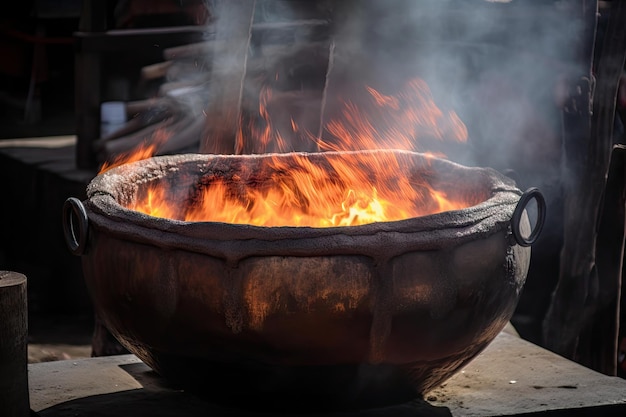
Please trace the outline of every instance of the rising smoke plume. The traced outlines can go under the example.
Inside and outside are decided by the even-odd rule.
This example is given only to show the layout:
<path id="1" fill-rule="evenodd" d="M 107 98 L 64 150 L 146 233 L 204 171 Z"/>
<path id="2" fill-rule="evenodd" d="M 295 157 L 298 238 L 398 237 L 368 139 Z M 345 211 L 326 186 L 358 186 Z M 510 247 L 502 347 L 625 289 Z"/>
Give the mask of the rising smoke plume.
<path id="1" fill-rule="evenodd" d="M 265 86 L 274 93 L 266 102 L 274 122 L 273 128 L 281 131 L 283 139 L 296 142 L 291 150 L 315 150 L 312 146 L 304 145 L 324 117 L 332 118 L 333 100 L 347 100 L 358 84 L 373 86 L 384 91 L 400 91 L 408 80 L 416 76 L 426 81 L 435 100 L 442 110 L 456 112 L 469 130 L 468 146 L 452 151 L 448 158 L 470 165 L 492 166 L 498 169 L 523 171 L 537 165 L 558 167 L 561 150 L 559 92 L 566 81 L 586 75 L 576 61 L 582 25 L 574 8 L 576 2 L 559 1 L 413 0 L 354 0 L 336 1 L 288 0 L 257 0 L 255 15 L 257 26 L 267 28 L 253 31 L 250 42 L 248 68 L 244 84 L 242 108 L 245 124 L 259 123 L 259 94 Z M 305 24 L 281 30 L 276 29 L 281 22 L 316 21 L 328 24 Z M 321 109 L 325 85 L 329 88 L 327 114 Z M 330 43 L 334 45 L 333 69 L 328 73 Z M 291 131 L 291 119 L 299 121 L 300 135 Z M 255 152 L 257 147 L 249 144 L 243 152 Z M 324 77 L 331 75 L 330 84 Z"/>

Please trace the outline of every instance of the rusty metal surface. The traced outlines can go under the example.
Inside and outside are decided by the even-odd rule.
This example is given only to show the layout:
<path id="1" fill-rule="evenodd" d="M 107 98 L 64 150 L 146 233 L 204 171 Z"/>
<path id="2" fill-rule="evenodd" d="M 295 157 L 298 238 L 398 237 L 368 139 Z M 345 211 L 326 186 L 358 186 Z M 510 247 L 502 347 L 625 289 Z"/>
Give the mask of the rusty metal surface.
<path id="1" fill-rule="evenodd" d="M 318 407 L 339 408 L 383 405 L 413 398 L 439 385 L 480 352 L 496 336 L 512 316 L 529 266 L 530 250 L 513 243 L 509 222 L 521 193 L 510 180 L 487 168 L 469 168 L 434 158 L 428 165 L 443 177 L 456 179 L 460 190 L 472 185 L 488 192 L 486 201 L 470 208 L 400 221 L 323 229 L 287 227 L 273 228 L 217 223 L 193 223 L 153 218 L 124 208 L 119 203 L 131 200 L 139 185 L 151 180 L 193 182 L 207 167 L 252 160 L 263 156 L 184 155 L 154 158 L 107 172 L 90 183 L 86 205 L 89 221 L 88 245 L 82 258 L 86 281 L 97 311 L 120 342 L 158 372 L 193 391 L 225 401 L 249 398 L 260 407 L 285 407 L 306 401 Z M 395 151 L 413 160 L 417 170 L 425 162 L 422 154 Z"/>

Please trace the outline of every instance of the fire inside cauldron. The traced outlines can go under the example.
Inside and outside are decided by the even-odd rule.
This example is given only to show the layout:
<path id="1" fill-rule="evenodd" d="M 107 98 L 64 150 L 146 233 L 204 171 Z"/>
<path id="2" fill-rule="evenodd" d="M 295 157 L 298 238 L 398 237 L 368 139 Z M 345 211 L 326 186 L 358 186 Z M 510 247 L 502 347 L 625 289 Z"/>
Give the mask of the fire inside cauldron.
<path id="1" fill-rule="evenodd" d="M 417 152 L 393 150 L 247 155 L 184 155 L 156 157 L 114 168 L 96 177 L 88 187 L 88 200 L 68 199 L 63 217 L 69 247 L 82 257 L 85 279 L 96 310 L 116 339 L 165 378 L 205 397 L 275 409 L 295 407 L 335 409 L 373 407 L 414 399 L 446 380 L 480 352 L 504 327 L 513 313 L 528 270 L 531 244 L 540 230 L 541 218 L 532 232 L 525 209 L 530 200 L 544 201 L 536 189 L 522 194 L 513 181 L 490 168 L 471 168 Z M 313 169 L 324 184 L 334 185 L 338 207 L 313 207 L 320 194 L 316 181 L 304 174 Z M 339 179 L 337 170 L 347 161 L 355 173 L 366 171 L 371 194 L 363 200 L 354 175 Z M 258 216 L 260 205 L 276 205 L 279 201 L 293 208 L 282 222 Z M 373 207 L 387 209 L 390 218 L 377 218 Z M 153 193 L 158 189 L 170 191 L 158 201 Z M 208 208 L 209 217 L 198 217 L 198 207 Z"/>

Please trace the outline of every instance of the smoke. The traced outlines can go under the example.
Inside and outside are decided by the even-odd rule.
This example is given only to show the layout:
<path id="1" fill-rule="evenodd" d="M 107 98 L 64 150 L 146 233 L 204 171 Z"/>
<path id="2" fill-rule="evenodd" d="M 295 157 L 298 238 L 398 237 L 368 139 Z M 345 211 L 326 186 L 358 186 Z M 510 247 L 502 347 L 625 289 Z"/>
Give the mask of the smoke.
<path id="1" fill-rule="evenodd" d="M 345 3 L 342 18 L 346 21 L 336 26 L 337 50 L 346 55 L 343 71 L 353 79 L 364 78 L 377 85 L 389 86 L 416 75 L 427 82 L 440 107 L 455 110 L 468 127 L 470 139 L 468 150 L 449 157 L 464 163 L 495 167 L 499 169 L 529 170 L 530 166 L 547 165 L 558 167 L 560 151 L 560 113 L 558 91 L 564 81 L 585 75 L 585 69 L 576 65 L 576 54 L 582 30 L 582 22 L 576 18 L 575 2 L 533 1 L 490 2 L 482 0 L 460 1 L 369 0 Z"/>
<path id="2" fill-rule="evenodd" d="M 250 142 L 239 150 L 246 153 L 269 151 L 314 150 L 310 142 L 319 132 L 319 125 L 335 117 L 346 100 L 358 101 L 364 86 L 371 86 L 384 93 L 401 91 L 410 79 L 417 77 L 426 81 L 438 106 L 445 112 L 455 112 L 468 128 L 469 138 L 467 145 L 446 150 L 448 158 L 467 165 L 491 166 L 502 171 L 509 170 L 536 175 L 539 166 L 551 175 L 558 171 L 561 152 L 560 113 L 561 93 L 570 81 L 585 75 L 589 71 L 576 61 L 583 28 L 577 2 L 558 0 L 518 0 L 500 1 L 478 0 L 355 0 L 333 1 L 291 0 L 257 0 L 248 56 L 248 69 L 243 83 L 242 106 L 243 121 L 241 134 L 250 137 L 268 129 L 267 115 L 274 121 L 272 142 L 281 146 L 260 147 Z M 274 93 L 267 100 L 266 117 L 259 113 L 261 93 L 266 86 Z M 334 45 L 333 68 L 328 69 L 330 46 Z M 325 86 L 329 103 L 323 103 Z"/>

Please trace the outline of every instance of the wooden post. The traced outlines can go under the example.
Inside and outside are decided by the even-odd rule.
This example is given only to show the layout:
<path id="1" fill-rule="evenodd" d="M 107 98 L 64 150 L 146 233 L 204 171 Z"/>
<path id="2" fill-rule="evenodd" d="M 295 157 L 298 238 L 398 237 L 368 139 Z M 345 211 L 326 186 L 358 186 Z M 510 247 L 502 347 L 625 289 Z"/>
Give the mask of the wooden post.
<path id="1" fill-rule="evenodd" d="M 615 142 L 613 129 L 616 112 L 616 94 L 626 59 L 626 33 L 623 28 L 626 21 L 626 2 L 616 2 L 612 6 L 595 70 L 595 88 L 593 92 L 591 124 L 587 140 L 575 145 L 564 143 L 566 157 L 564 191 L 564 242 L 560 257 L 559 279 L 543 323 L 544 347 L 603 373 L 614 375 L 616 364 L 614 360 L 605 363 L 591 356 L 606 350 L 605 342 L 615 346 L 614 330 L 600 336 L 603 340 L 598 342 L 598 334 L 584 331 L 598 324 L 605 310 L 619 303 L 619 282 L 621 278 L 622 256 L 597 256 L 598 228 L 613 148 Z M 589 346 L 587 355 L 580 351 L 583 345 Z M 621 243 L 619 239 L 613 243 L 617 249 Z M 602 264 L 608 261 L 616 261 L 614 265 Z"/>
<path id="2" fill-rule="evenodd" d="M 0 415 L 4 417 L 28 417 L 30 412 L 27 365 L 27 308 L 26 285 L 27 280 L 25 276 L 14 272 L 0 271 Z"/>
<path id="3" fill-rule="evenodd" d="M 107 30 L 107 1 L 83 0 L 78 32 L 75 36 L 76 41 L 75 52 L 75 106 L 77 142 L 75 159 L 77 168 L 82 169 L 95 169 L 98 165 L 95 152 L 92 147 L 94 141 L 100 137 L 100 119 L 101 85 L 101 57 L 99 52 L 86 50 L 83 44 L 84 34 L 101 33 Z"/>

